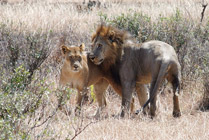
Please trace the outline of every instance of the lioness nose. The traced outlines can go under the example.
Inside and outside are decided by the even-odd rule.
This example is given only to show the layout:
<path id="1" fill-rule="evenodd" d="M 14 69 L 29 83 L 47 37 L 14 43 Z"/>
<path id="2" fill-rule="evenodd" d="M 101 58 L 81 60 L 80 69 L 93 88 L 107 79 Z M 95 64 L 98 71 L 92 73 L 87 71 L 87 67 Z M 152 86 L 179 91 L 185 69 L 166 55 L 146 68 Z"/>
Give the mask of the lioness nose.
<path id="1" fill-rule="evenodd" d="M 74 68 L 78 68 L 78 65 L 74 64 Z"/>
<path id="2" fill-rule="evenodd" d="M 95 59 L 95 56 L 92 54 L 90 54 L 89 57 L 92 61 L 93 60 Z"/>

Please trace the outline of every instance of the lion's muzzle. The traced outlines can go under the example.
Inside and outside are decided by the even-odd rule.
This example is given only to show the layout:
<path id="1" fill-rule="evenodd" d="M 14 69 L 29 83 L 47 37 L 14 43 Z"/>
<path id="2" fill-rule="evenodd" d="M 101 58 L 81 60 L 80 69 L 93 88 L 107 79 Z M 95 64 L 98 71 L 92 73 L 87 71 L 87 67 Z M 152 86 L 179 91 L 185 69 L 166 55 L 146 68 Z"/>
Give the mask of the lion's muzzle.
<path id="1" fill-rule="evenodd" d="M 90 60 L 93 61 L 94 61 L 95 57 L 94 54 L 91 53 L 89 56 Z"/>
<path id="2" fill-rule="evenodd" d="M 103 61 L 105 59 L 97 57 L 93 54 L 90 54 L 89 57 L 92 62 L 97 65 L 100 65 Z"/>

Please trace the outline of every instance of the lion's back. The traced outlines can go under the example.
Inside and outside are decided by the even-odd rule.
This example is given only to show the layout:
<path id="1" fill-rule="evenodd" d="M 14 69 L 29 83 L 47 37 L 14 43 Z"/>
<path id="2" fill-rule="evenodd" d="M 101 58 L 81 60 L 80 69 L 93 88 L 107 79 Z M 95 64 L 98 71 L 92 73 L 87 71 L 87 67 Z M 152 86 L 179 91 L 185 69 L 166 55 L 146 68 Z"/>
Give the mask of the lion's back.
<path id="1" fill-rule="evenodd" d="M 153 40 L 143 43 L 141 47 L 139 48 L 143 50 L 143 54 L 144 52 L 148 57 L 153 56 L 157 58 L 158 56 L 158 58 L 169 59 L 169 60 L 173 59 L 177 60 L 177 56 L 175 51 L 173 47 L 170 45 L 164 42 L 155 40 Z"/>

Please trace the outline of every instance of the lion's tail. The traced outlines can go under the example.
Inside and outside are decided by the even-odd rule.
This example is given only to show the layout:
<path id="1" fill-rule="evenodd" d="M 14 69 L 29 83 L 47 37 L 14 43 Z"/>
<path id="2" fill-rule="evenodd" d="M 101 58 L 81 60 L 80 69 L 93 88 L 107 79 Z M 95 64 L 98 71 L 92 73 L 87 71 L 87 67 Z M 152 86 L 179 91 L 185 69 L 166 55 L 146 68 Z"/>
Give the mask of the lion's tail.
<path id="1" fill-rule="evenodd" d="M 147 105 L 155 98 L 157 94 L 157 90 L 158 90 L 160 85 L 162 82 L 164 78 L 167 73 L 167 70 L 170 64 L 171 63 L 166 62 L 161 62 L 161 66 L 159 72 L 155 83 L 153 88 L 152 88 L 150 92 L 151 92 L 150 96 L 147 102 L 143 105 L 142 109 L 144 110 Z M 162 64 L 163 63 L 163 66 Z"/>

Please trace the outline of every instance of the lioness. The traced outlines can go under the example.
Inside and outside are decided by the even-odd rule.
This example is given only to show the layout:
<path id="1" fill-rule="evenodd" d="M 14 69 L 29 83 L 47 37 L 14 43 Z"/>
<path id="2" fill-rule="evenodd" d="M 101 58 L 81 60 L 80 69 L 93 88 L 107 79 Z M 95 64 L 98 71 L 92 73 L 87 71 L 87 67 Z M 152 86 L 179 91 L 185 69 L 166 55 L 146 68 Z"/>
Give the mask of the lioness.
<path id="1" fill-rule="evenodd" d="M 60 80 L 60 85 L 64 85 L 68 84 L 70 87 L 75 88 L 78 90 L 77 106 L 76 110 L 81 107 L 82 99 L 83 99 L 85 95 L 85 88 L 91 85 L 94 85 L 95 93 L 97 101 L 98 101 L 99 107 L 95 116 L 95 117 L 99 117 L 99 114 L 103 107 L 106 106 L 106 102 L 105 95 L 104 93 L 109 83 L 117 93 L 121 96 L 122 96 L 122 89 L 121 84 L 116 82 L 113 80 L 114 75 L 106 75 L 106 74 L 105 70 L 100 67 L 101 66 L 96 65 L 90 60 L 89 55 L 90 54 L 85 54 L 83 51 L 85 46 L 82 44 L 79 46 L 74 46 L 68 47 L 64 45 L 61 46 L 62 53 L 64 57 L 64 64 L 61 69 Z M 140 104 L 142 105 L 146 102 L 147 98 L 147 90 L 145 86 L 139 86 L 141 85 L 137 86 L 136 90 Z M 131 109 L 133 112 L 134 105 L 134 101 L 132 97 Z M 148 112 L 145 108 L 144 113 Z M 120 79 L 116 80 L 120 82 Z"/>
<path id="2" fill-rule="evenodd" d="M 102 74 L 98 70 L 93 63 L 87 60 L 87 56 L 84 51 L 85 46 L 86 45 L 82 44 L 79 46 L 70 46 L 70 47 L 63 45 L 61 47 L 62 53 L 64 57 L 64 63 L 61 69 L 60 80 L 60 85 L 67 85 L 78 90 L 77 104 L 76 111 L 81 109 L 80 108 L 83 100 L 86 95 L 86 88 L 91 85 L 94 84 L 94 88 L 97 100 L 100 108 L 101 108 L 106 105 L 106 101 L 104 97 L 105 95 L 104 93 L 108 85 L 109 85 L 107 81 L 100 76 L 98 76 Z"/>
<path id="3" fill-rule="evenodd" d="M 157 91 L 164 78 L 165 78 L 172 84 L 173 88 L 173 102 L 174 106 L 173 111 L 173 116 L 178 118 L 181 114 L 179 104 L 178 96 L 175 94 L 178 87 L 178 93 L 180 93 L 180 79 L 181 75 L 180 72 L 181 68 L 174 49 L 170 45 L 160 41 L 149 41 L 142 44 L 137 44 L 136 42 L 128 32 L 120 30 L 111 26 L 103 25 L 99 26 L 96 32 L 92 37 L 92 51 L 90 57 L 93 63 L 100 66 L 101 68 L 105 70 L 107 79 L 113 79 L 117 83 L 121 83 L 122 89 L 122 110 L 121 115 L 122 117 L 126 114 L 124 113 L 129 111 L 132 94 L 133 90 L 136 85 L 140 85 L 142 88 L 144 84 L 151 83 L 150 93 L 150 98 L 143 107 L 144 109 L 150 101 L 150 112 L 152 117 L 156 116 L 155 115 L 156 105 Z M 118 78 L 120 81 L 118 82 Z"/>

